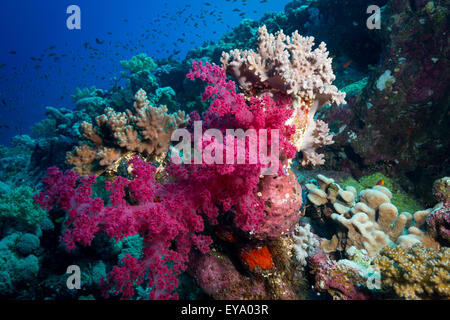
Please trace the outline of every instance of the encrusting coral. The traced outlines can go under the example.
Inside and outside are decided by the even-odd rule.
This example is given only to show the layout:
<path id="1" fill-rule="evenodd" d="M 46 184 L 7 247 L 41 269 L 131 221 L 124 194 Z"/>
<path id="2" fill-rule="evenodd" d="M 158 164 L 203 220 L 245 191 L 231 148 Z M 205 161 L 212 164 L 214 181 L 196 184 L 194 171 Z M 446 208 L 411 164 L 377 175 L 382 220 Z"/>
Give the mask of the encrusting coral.
<path id="1" fill-rule="evenodd" d="M 134 113 L 129 110 L 125 112 L 117 112 L 110 108 L 106 108 L 104 114 L 96 118 L 97 127 L 87 122 L 82 122 L 83 136 L 89 141 L 83 142 L 67 155 L 67 163 L 75 166 L 75 170 L 82 175 L 87 175 L 93 173 L 101 173 L 115 162 L 123 155 L 129 152 L 136 152 L 151 160 L 162 161 L 167 154 L 170 144 L 172 132 L 186 121 L 185 113 L 181 111 L 173 115 L 168 114 L 166 106 L 154 107 L 150 105 L 145 91 L 140 89 L 135 96 Z"/>
<path id="2" fill-rule="evenodd" d="M 450 177 L 445 177 L 435 181 L 433 184 L 433 194 L 435 198 L 439 203 L 434 207 L 430 213 L 426 218 L 426 224 L 428 228 L 429 232 L 441 245 L 448 246 L 450 245 Z"/>
<path id="3" fill-rule="evenodd" d="M 314 276 L 315 284 L 315 289 L 320 292 L 326 292 L 331 295 L 334 300 L 366 300 L 369 296 L 361 291 L 360 287 L 366 283 L 366 279 L 362 276 L 357 268 L 350 267 L 346 264 L 331 260 L 323 253 L 318 253 L 308 258 L 308 262 L 310 267 L 310 273 Z"/>
<path id="4" fill-rule="evenodd" d="M 426 248 L 421 244 L 417 244 L 408 249 L 398 246 L 394 248 L 385 247 L 381 252 L 379 256 L 374 259 L 374 263 L 380 270 L 382 277 L 382 285 L 388 288 L 392 288 L 398 296 L 407 299 L 418 299 L 431 298 L 450 299 L 450 249 L 446 247 L 440 250 L 436 250 L 431 248 Z"/>

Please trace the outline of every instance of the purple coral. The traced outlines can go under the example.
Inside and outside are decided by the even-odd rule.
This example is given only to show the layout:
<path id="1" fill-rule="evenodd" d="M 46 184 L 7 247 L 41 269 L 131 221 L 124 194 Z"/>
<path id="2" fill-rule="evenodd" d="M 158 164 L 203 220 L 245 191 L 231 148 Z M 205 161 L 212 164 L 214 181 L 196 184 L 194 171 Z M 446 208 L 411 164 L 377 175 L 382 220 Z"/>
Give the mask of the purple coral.
<path id="1" fill-rule="evenodd" d="M 268 296 L 264 285 L 264 281 L 246 277 L 239 272 L 228 257 L 216 253 L 214 254 L 209 254 L 197 257 L 189 268 L 189 272 L 196 278 L 199 285 L 204 291 L 215 299 L 220 300 L 262 299 Z"/>
<path id="2" fill-rule="evenodd" d="M 426 220 L 429 232 L 430 232 L 434 239 L 436 239 L 441 245 L 446 246 L 450 246 L 450 207 L 448 203 L 443 204 L 438 204 L 438 206 L 434 208 L 432 212 L 428 215 Z"/>
<path id="3" fill-rule="evenodd" d="M 350 300 L 365 300 L 370 299 L 368 295 L 360 290 L 360 284 L 364 283 L 364 278 L 359 275 L 357 271 L 343 264 L 339 264 L 335 261 L 328 258 L 326 254 L 320 252 L 307 258 L 307 260 L 310 264 L 311 272 L 315 277 L 315 289 L 321 292 L 326 291 L 335 299 Z"/>

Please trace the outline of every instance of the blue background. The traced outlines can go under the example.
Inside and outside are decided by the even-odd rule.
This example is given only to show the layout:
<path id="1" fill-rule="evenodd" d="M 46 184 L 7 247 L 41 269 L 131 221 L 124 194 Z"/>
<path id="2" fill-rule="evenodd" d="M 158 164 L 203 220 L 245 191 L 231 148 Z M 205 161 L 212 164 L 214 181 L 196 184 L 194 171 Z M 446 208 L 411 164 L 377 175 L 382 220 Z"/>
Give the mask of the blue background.
<path id="1" fill-rule="evenodd" d="M 283 10 L 288 0 L 246 0 L 220 0 L 166 1 L 132 0 L 124 1 L 86 0 L 63 1 L 59 0 L 32 1 L 2 1 L 0 5 L 0 27 L 2 48 L 0 54 L 0 144 L 8 144 L 13 135 L 30 133 L 30 126 L 45 117 L 45 106 L 73 108 L 71 97 L 77 87 L 81 88 L 94 86 L 105 89 L 111 85 L 112 77 L 120 77 L 120 60 L 129 59 L 136 54 L 144 52 L 155 59 L 166 58 L 173 54 L 175 50 L 180 52 L 173 57 L 179 60 L 184 59 L 187 51 L 208 41 L 215 41 L 227 31 L 239 24 L 243 18 L 258 19 L 266 12 Z M 81 30 L 67 30 L 66 21 L 69 16 L 66 12 L 67 7 L 74 4 L 81 8 Z M 98 45 L 96 38 L 105 43 Z M 246 16 L 240 16 L 244 12 Z"/>

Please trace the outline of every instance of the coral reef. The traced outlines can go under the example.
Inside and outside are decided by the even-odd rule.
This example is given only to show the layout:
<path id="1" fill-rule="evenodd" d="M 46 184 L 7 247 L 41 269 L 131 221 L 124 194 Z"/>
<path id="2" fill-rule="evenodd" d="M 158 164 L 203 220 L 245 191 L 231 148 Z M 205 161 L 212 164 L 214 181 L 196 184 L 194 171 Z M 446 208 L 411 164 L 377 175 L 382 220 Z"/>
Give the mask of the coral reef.
<path id="1" fill-rule="evenodd" d="M 144 52 L 133 57 L 128 61 L 124 60 L 119 62 L 120 63 L 124 69 L 128 70 L 131 74 L 135 74 L 139 72 L 150 71 L 151 71 L 157 67 L 157 65 L 153 60 L 152 58 L 147 56 Z"/>
<path id="2" fill-rule="evenodd" d="M 420 244 L 417 244 L 408 249 L 398 246 L 394 248 L 385 248 L 381 251 L 380 256 L 374 260 L 375 265 L 379 268 L 382 276 L 382 285 L 393 289 L 398 296 L 407 299 L 414 299 L 435 298 L 448 299 L 450 295 L 450 270 L 449 263 L 450 255 L 449 248 L 443 248 L 439 251 L 430 248 L 426 248 Z"/>
<path id="3" fill-rule="evenodd" d="M 220 300 L 257 300 L 266 298 L 267 296 L 263 281 L 256 281 L 239 273 L 233 265 L 231 261 L 226 255 L 222 255 L 216 252 L 211 253 L 197 258 L 194 263 L 190 265 L 190 270 L 196 278 L 199 285 L 205 292 L 215 299 Z"/>
<path id="4" fill-rule="evenodd" d="M 220 163 L 196 163 L 194 159 L 186 159 L 180 164 L 170 163 L 163 169 L 168 176 L 159 183 L 155 181 L 156 168 L 135 155 L 129 162 L 126 178 L 119 176 L 104 186 L 110 191 L 107 201 L 92 197 L 92 185 L 98 182 L 94 176 L 82 177 L 72 171 L 64 173 L 53 167 L 48 170 L 48 177 L 43 178 L 43 191 L 34 198 L 47 211 L 63 210 L 68 212 L 63 239 L 68 251 L 74 250 L 77 244 L 89 247 L 101 231 L 118 242 L 129 236 L 139 235 L 143 240 L 142 254 L 126 254 L 101 283 L 104 296 L 121 294 L 124 299 L 135 296 L 136 288 L 147 283 L 149 297 L 158 299 L 178 297 L 175 290 L 179 282 L 178 277 L 188 266 L 190 253 L 196 248 L 206 254 L 213 239 L 200 233 L 204 230 L 203 214 L 211 226 L 227 219 L 233 222 L 224 225 L 233 230 L 228 239 L 234 239 L 233 233 L 252 242 L 237 249 L 245 266 L 269 286 L 268 297 L 291 299 L 297 295 L 293 286 L 296 260 L 292 259 L 293 242 L 289 235 L 301 216 L 300 208 L 302 204 L 301 189 L 295 175 L 289 168 L 290 160 L 295 156 L 294 135 L 296 130 L 318 132 L 315 141 L 329 142 L 327 126 L 310 118 L 307 122 L 288 121 L 295 109 L 296 117 L 308 117 L 309 109 L 292 103 L 292 95 L 301 100 L 303 92 L 266 92 L 253 96 L 237 93 L 235 82 L 226 79 L 225 70 L 206 62 L 192 61 L 192 69 L 187 76 L 190 80 L 201 79 L 207 83 L 202 99 L 210 102 L 210 108 L 203 115 L 202 129 L 212 128 L 224 131 L 231 129 L 269 129 L 268 139 L 272 141 L 272 132 L 279 131 L 279 153 L 269 153 L 269 164 L 256 154 L 256 162 L 242 163 L 238 160 L 240 151 L 250 162 L 255 155 L 238 143 L 238 137 L 227 135 L 224 142 L 211 139 L 197 143 L 194 133 L 195 121 L 202 119 L 198 113 L 192 113 L 186 127 L 200 151 L 224 149 L 231 139 L 235 147 L 232 164 L 223 165 L 224 155 L 217 154 Z M 82 175 L 102 172 L 127 152 L 135 152 L 147 160 L 160 160 L 166 156 L 172 131 L 184 122 L 184 114 L 166 115 L 167 107 L 155 108 L 150 106 L 145 91 L 141 90 L 135 95 L 134 111 L 117 112 L 110 108 L 105 110 L 105 114 L 96 118 L 97 126 L 83 122 L 83 137 L 89 141 L 78 146 L 73 153 L 68 153 L 67 160 Z M 313 90 L 304 92 L 316 107 L 344 98 L 335 87 L 327 86 L 334 78 L 331 69 L 326 69 L 327 77 Z M 295 33 L 298 50 L 311 51 L 312 42 Z M 297 82 L 315 72 L 311 58 L 306 57 L 302 67 L 311 62 L 311 68 L 296 76 Z M 327 53 L 323 44 L 312 55 L 325 60 Z M 275 165 L 272 176 L 260 176 L 270 165 Z M 279 41 L 275 44 L 284 52 L 287 45 Z M 209 279 L 208 274 L 200 274 L 200 278 Z M 317 63 L 324 63 L 329 67 L 329 59 Z M 245 281 L 238 277 L 234 277 L 235 282 Z M 262 246 L 252 241 L 267 242 Z M 222 296 L 232 294 L 222 290 Z M 286 265 L 286 258 L 293 262 Z M 294 64 L 291 68 L 303 68 Z M 264 27 L 260 39 L 264 38 Z M 273 260 L 271 251 L 276 252 Z"/>
<path id="5" fill-rule="evenodd" d="M 434 248 L 436 243 L 431 236 L 420 228 L 425 224 L 426 216 L 430 214 L 431 209 L 418 211 L 413 214 L 406 212 L 399 213 L 397 207 L 391 203 L 392 194 L 388 188 L 379 185 L 363 190 L 357 195 L 354 187 L 348 186 L 344 189 L 332 179 L 322 175 L 317 175 L 317 184 L 310 183 L 305 186 L 309 191 L 307 198 L 310 202 L 319 208 L 316 216 L 323 216 L 326 221 L 335 221 L 343 230 L 337 228 L 331 240 L 323 240 L 322 245 L 325 252 L 344 251 L 352 246 L 366 250 L 370 256 L 375 256 L 383 247 L 397 243 L 403 246 L 408 247 L 418 242 L 422 242 Z"/>
<path id="6" fill-rule="evenodd" d="M 448 72 L 441 72 L 448 69 L 448 48 L 446 33 L 449 25 L 444 17 L 448 15 L 449 1 L 413 1 L 389 0 L 383 10 L 384 24 L 377 37 L 381 51 L 381 59 L 370 74 L 367 84 L 360 93 L 348 99 L 348 114 L 333 131 L 335 142 L 331 148 L 333 160 L 326 163 L 340 170 L 345 169 L 351 171 L 356 177 L 382 168 L 398 176 L 407 176 L 410 180 L 408 184 L 417 197 L 425 198 L 428 203 L 433 200 L 428 186 L 437 178 L 448 174 L 448 159 L 445 155 L 449 153 L 448 108 L 449 77 Z M 330 123 L 328 116 L 334 117 L 331 112 L 320 118 Z"/>
<path id="7" fill-rule="evenodd" d="M 72 97 L 74 109 L 46 107 L 46 119 L 35 124 L 30 135 L 15 136 L 10 147 L 0 146 L 0 299 L 102 299 L 114 296 L 123 299 L 356 299 L 450 299 L 449 247 L 450 243 L 450 179 L 446 177 L 436 180 L 430 193 L 431 181 L 448 174 L 448 72 L 446 27 L 447 1 L 360 0 L 356 3 L 339 0 L 293 1 L 286 5 L 284 12 L 267 13 L 258 21 L 246 19 L 214 43 L 210 42 L 191 50 L 183 61 L 168 59 L 155 60 L 143 53 L 119 62 L 124 70 L 108 89 L 78 88 Z M 249 145 L 257 140 L 250 136 L 226 135 L 228 129 L 247 132 L 265 130 L 269 142 L 278 137 L 279 153 L 252 154 Z M 370 3 L 383 7 L 383 29 L 366 29 L 364 12 Z M 202 153 L 200 164 L 186 156 L 192 153 L 170 142 L 176 128 L 185 128 L 189 147 Z M 71 290 L 66 287 L 66 267 L 74 263 L 82 269 L 82 290 Z M 233 144 L 233 157 L 219 152 Z M 210 129 L 216 129 L 226 138 L 220 139 Z M 194 134 L 199 128 L 204 135 L 200 138 Z M 47 176 L 37 183 L 48 167 Z"/>
<path id="8" fill-rule="evenodd" d="M 329 259 L 324 253 L 314 255 L 308 259 L 312 273 L 315 279 L 315 287 L 320 293 L 325 291 L 329 294 L 336 300 L 366 300 L 370 296 L 361 292 L 360 287 L 366 283 L 366 279 L 359 274 L 357 269 L 351 268 L 344 264 Z"/>
<path id="9" fill-rule="evenodd" d="M 222 67 L 238 81 L 240 88 L 249 94 L 255 94 L 265 93 L 289 95 L 293 101 L 294 113 L 289 122 L 296 126 L 296 133 L 293 138 L 297 151 L 301 150 L 304 156 L 303 165 L 311 164 L 315 165 L 324 164 L 323 156 L 316 153 L 315 149 L 332 143 L 332 136 L 328 134 L 328 125 L 322 121 L 313 119 L 317 110 L 327 104 L 335 103 L 340 104 L 345 103 L 345 93 L 339 91 L 332 83 L 335 79 L 331 66 L 331 60 L 328 56 L 325 43 L 321 43 L 318 48 L 312 50 L 314 43 L 314 37 L 302 37 L 296 30 L 291 37 L 285 35 L 282 30 L 275 35 L 268 33 L 265 25 L 259 29 L 258 48 L 256 53 L 252 50 L 234 50 L 229 53 L 224 52 L 221 59 Z"/>
<path id="10" fill-rule="evenodd" d="M 98 174 L 102 172 L 127 152 L 137 152 L 150 159 L 161 161 L 166 157 L 169 148 L 172 132 L 186 121 L 184 112 L 179 111 L 176 115 L 169 115 L 165 106 L 157 108 L 150 105 L 145 91 L 141 90 L 136 93 L 134 106 L 135 114 L 128 110 L 124 113 L 116 112 L 110 108 L 105 109 L 105 114 L 96 118 L 97 127 L 87 122 L 82 122 L 83 136 L 92 144 L 82 143 L 72 152 L 67 155 L 67 163 L 75 166 L 77 172 L 83 175 L 94 173 Z"/>

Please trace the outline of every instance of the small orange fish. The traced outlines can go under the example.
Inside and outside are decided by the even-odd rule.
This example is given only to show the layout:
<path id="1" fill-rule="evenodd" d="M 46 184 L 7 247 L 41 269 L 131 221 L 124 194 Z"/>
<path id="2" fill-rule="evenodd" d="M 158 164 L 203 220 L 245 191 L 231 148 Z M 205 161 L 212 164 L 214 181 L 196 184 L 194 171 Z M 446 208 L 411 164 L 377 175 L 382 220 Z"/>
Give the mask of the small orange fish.
<path id="1" fill-rule="evenodd" d="M 385 183 L 384 179 L 380 179 L 376 184 L 376 185 L 383 186 L 385 185 Z"/>
<path id="2" fill-rule="evenodd" d="M 345 68 L 349 67 L 352 62 L 352 60 L 351 60 L 347 61 L 347 62 L 343 64 L 343 68 L 345 69 Z"/>
<path id="3" fill-rule="evenodd" d="M 230 231 L 223 228 L 217 227 L 216 227 L 215 231 L 217 236 L 222 240 L 225 241 L 233 243 L 236 242 L 236 238 L 234 236 Z"/>
<path id="4" fill-rule="evenodd" d="M 423 35 L 422 39 L 424 40 L 422 41 L 427 41 L 431 39 L 432 38 L 432 34 L 425 34 L 426 35 Z"/>

